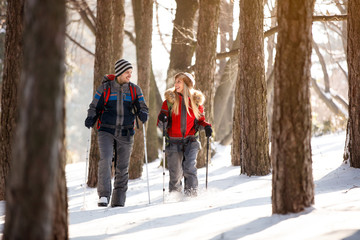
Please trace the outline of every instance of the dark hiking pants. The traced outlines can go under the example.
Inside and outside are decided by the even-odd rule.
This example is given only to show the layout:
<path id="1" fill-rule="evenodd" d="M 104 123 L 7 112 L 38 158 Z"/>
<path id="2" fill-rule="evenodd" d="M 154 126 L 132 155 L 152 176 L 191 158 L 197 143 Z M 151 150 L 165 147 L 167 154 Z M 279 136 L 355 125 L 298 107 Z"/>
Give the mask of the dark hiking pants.
<path id="1" fill-rule="evenodd" d="M 170 141 L 170 144 L 166 148 L 168 166 L 170 178 L 169 185 L 169 192 L 175 191 L 180 192 L 182 191 L 182 179 L 184 176 L 184 191 L 190 191 L 197 190 L 198 184 L 196 161 L 197 155 L 200 148 L 200 143 L 196 140 L 190 141 L 184 144 L 180 143 L 175 143 Z"/>
<path id="2" fill-rule="evenodd" d="M 114 186 L 111 204 L 113 206 L 124 206 L 126 198 L 126 193 L 128 186 L 128 172 L 129 162 L 134 140 L 133 136 L 122 136 L 116 137 L 108 132 L 102 131 L 98 131 L 98 139 L 100 154 L 100 158 L 98 166 L 98 182 L 97 189 L 99 197 L 106 197 L 110 200 L 111 192 L 111 167 L 113 155 L 114 139 L 116 142 L 117 153 Z"/>

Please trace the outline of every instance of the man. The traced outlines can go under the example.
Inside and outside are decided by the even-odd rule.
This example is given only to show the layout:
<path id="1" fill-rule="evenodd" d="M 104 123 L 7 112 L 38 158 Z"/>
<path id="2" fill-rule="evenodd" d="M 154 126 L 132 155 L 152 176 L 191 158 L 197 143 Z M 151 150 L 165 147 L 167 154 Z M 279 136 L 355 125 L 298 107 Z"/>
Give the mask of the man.
<path id="1" fill-rule="evenodd" d="M 130 82 L 132 71 L 132 65 L 124 59 L 120 59 L 115 64 L 115 75 L 105 75 L 102 83 L 97 90 L 88 110 L 88 115 L 85 121 L 85 126 L 89 128 L 93 126 L 98 119 L 98 139 L 100 154 L 100 158 L 98 166 L 98 182 L 97 189 L 99 197 L 98 206 L 107 207 L 109 202 L 111 194 L 111 164 L 113 155 L 114 141 L 115 142 L 117 157 L 116 155 L 114 187 L 112 194 L 111 203 L 111 207 L 124 207 L 126 198 L 126 193 L 128 186 L 128 167 L 133 145 L 135 132 L 134 123 L 137 115 L 144 124 L 148 118 L 148 108 L 146 104 L 140 87 Z"/>

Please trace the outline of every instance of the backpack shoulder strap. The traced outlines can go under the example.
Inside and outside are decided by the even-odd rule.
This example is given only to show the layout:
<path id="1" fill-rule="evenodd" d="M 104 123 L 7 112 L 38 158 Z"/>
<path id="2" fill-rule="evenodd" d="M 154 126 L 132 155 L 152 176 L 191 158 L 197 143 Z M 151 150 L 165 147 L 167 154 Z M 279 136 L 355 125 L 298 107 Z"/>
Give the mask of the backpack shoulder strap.
<path id="1" fill-rule="evenodd" d="M 102 83 L 104 86 L 104 92 L 103 90 L 104 98 L 104 105 L 105 107 L 109 99 L 109 97 L 111 93 L 111 80 L 112 82 L 115 78 L 115 75 L 111 74 L 107 75 L 105 75 L 103 79 Z"/>
<path id="2" fill-rule="evenodd" d="M 133 83 L 129 82 L 129 88 L 131 95 L 132 103 L 131 101 L 133 112 L 134 110 L 136 124 L 137 128 L 138 130 L 139 128 L 139 126 L 137 117 L 138 117 L 137 115 L 137 111 L 135 104 L 135 102 L 137 99 L 136 87 Z M 141 110 L 139 109 L 138 109 L 139 112 Z"/>
<path id="3" fill-rule="evenodd" d="M 106 106 L 110 96 L 111 92 L 111 86 L 110 82 L 114 80 L 115 79 L 115 75 L 105 75 L 103 79 L 102 83 L 104 87 L 103 89 L 104 107 Z M 101 124 L 101 115 L 103 114 L 104 110 L 102 110 L 98 119 L 97 124 L 97 129 L 99 129 Z"/>
<path id="4" fill-rule="evenodd" d="M 131 95 L 132 103 L 134 103 L 134 101 L 135 101 L 137 97 L 136 88 L 134 84 L 130 82 L 129 83 L 129 87 Z"/>
<path id="5" fill-rule="evenodd" d="M 110 93 L 111 95 L 111 90 L 110 85 L 108 88 L 104 88 L 104 105 L 105 107 L 109 99 Z"/>

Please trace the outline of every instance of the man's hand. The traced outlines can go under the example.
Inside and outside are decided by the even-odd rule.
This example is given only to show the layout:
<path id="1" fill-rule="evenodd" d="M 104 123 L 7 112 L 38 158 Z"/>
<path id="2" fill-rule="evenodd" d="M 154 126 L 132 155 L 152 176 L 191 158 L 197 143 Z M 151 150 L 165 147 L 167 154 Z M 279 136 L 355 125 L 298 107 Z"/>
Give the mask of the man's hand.
<path id="1" fill-rule="evenodd" d="M 148 120 L 148 113 L 140 110 L 139 115 L 138 115 L 140 120 L 144 123 Z"/>
<path id="2" fill-rule="evenodd" d="M 85 120 L 85 126 L 88 128 L 93 127 L 94 123 L 95 125 L 96 119 L 96 118 L 88 116 Z"/>

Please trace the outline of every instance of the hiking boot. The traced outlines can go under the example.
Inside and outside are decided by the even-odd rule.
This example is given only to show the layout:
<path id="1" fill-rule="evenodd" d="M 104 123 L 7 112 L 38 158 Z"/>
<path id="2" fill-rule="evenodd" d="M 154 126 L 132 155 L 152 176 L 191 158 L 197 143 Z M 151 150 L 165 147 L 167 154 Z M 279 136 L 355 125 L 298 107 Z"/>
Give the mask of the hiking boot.
<path id="1" fill-rule="evenodd" d="M 188 197 L 196 197 L 197 195 L 197 190 L 192 188 L 190 189 L 186 189 L 184 190 L 184 194 Z"/>
<path id="2" fill-rule="evenodd" d="M 108 198 L 106 197 L 99 197 L 98 204 L 99 207 L 107 207 L 108 205 Z"/>
<path id="3" fill-rule="evenodd" d="M 111 202 L 111 207 L 123 207 L 125 206 L 126 196 L 126 192 L 122 191 L 118 188 L 113 190 Z"/>
<path id="4" fill-rule="evenodd" d="M 124 204 L 111 204 L 111 207 L 124 207 Z"/>

